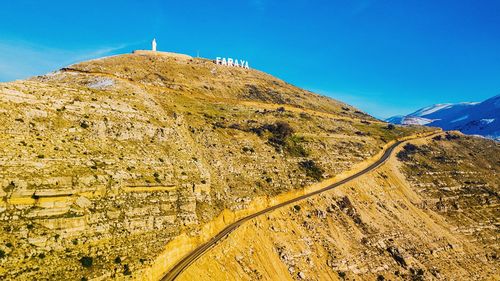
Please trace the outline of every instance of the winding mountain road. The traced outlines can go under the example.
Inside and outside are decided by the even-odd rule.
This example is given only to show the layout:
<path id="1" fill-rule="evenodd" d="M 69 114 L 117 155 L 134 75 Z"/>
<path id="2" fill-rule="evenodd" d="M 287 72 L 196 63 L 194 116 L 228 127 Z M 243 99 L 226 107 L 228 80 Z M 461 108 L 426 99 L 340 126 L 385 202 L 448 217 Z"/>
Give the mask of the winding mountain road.
<path id="1" fill-rule="evenodd" d="M 174 280 L 188 267 L 207 251 L 225 238 L 242 224 L 254 218 L 282 207 L 291 204 L 332 189 L 351 181 L 375 169 L 384 163 L 390 156 L 396 147 L 400 145 L 403 141 L 398 141 L 387 148 L 381 158 L 366 168 L 359 172 L 319 190 L 300 196 L 290 200 L 262 210 L 258 212 L 243 218 L 229 225 L 206 243 L 201 245 L 177 263 L 161 280 L 164 281 L 170 281 Z"/>

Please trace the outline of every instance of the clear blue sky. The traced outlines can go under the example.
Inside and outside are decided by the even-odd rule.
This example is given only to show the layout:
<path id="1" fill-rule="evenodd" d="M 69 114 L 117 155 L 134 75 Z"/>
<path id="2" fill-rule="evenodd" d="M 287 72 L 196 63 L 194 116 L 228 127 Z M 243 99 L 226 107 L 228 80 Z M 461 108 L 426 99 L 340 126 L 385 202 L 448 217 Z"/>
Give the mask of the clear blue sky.
<path id="1" fill-rule="evenodd" d="M 105 1 L 101 0 L 71 1 L 16 0 L 3 2 L 0 11 L 0 81 L 7 81 L 45 73 L 77 61 L 149 47 L 151 38 L 157 37 L 159 50 L 179 52 L 211 58 L 218 56 L 235 57 L 249 60 L 252 67 L 270 73 L 298 86 L 342 100 L 358 107 L 377 117 L 386 117 L 410 112 L 421 107 L 441 102 L 479 101 L 500 93 L 500 0 L 322 0 L 160 1 Z"/>

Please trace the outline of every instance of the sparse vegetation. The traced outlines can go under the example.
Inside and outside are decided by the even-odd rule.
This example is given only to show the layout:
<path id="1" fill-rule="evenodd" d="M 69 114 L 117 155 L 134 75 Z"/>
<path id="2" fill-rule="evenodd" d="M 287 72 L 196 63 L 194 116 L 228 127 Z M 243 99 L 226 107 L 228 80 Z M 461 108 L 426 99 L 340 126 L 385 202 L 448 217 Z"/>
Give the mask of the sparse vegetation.
<path id="1" fill-rule="evenodd" d="M 312 116 L 309 114 L 305 112 L 301 112 L 299 116 L 301 117 L 299 118 L 306 119 L 312 119 Z"/>
<path id="2" fill-rule="evenodd" d="M 296 157 L 305 157 L 309 155 L 309 154 L 306 149 L 302 146 L 302 143 L 305 142 L 304 137 L 298 136 L 299 135 L 294 135 L 289 137 L 284 140 L 285 145 L 284 146 L 285 151 L 290 155 Z"/>
<path id="3" fill-rule="evenodd" d="M 296 157 L 304 157 L 308 156 L 308 152 L 306 150 L 302 145 L 304 138 L 295 134 L 294 135 L 294 130 L 288 123 L 280 121 L 274 124 L 267 124 L 257 128 L 253 128 L 252 131 L 262 136 L 265 132 L 269 132 L 271 134 L 268 139 L 268 143 L 275 147 L 278 152 L 284 151 L 291 156 Z"/>
<path id="4" fill-rule="evenodd" d="M 126 264 L 125 263 L 124 268 L 123 274 L 126 275 L 131 275 L 132 273 L 130 269 L 128 264 Z"/>
<path id="5" fill-rule="evenodd" d="M 81 128 L 86 129 L 90 127 L 90 125 L 88 121 L 86 120 L 84 120 L 80 122 L 80 127 L 83 127 Z"/>
<path id="6" fill-rule="evenodd" d="M 248 152 L 252 153 L 255 152 L 253 148 L 251 147 L 246 146 L 242 148 L 243 153 L 244 152 Z"/>
<path id="7" fill-rule="evenodd" d="M 447 132 L 445 136 L 446 140 L 453 140 L 460 139 L 460 136 L 459 135 Z"/>
<path id="8" fill-rule="evenodd" d="M 403 161 L 407 161 L 410 159 L 411 155 L 415 154 L 418 150 L 418 147 L 410 143 L 407 143 L 400 152 L 397 153 L 397 156 L 399 160 Z"/>
<path id="9" fill-rule="evenodd" d="M 85 256 L 83 257 L 79 260 L 82 266 L 88 268 L 90 268 L 93 264 L 93 258 L 88 256 Z"/>
<path id="10" fill-rule="evenodd" d="M 313 160 L 307 160 L 299 163 L 300 167 L 305 171 L 307 176 L 317 181 L 321 180 L 322 176 L 324 172 Z"/>

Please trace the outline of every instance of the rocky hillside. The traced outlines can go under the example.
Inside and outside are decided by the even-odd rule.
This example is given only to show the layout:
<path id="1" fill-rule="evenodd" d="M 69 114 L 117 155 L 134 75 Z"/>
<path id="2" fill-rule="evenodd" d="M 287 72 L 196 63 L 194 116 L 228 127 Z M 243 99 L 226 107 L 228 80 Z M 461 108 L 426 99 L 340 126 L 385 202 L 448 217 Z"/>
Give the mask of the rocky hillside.
<path id="1" fill-rule="evenodd" d="M 499 203 L 500 145 L 493 141 L 470 137 L 455 133 L 446 133 L 432 138 L 409 142 L 384 166 L 353 182 L 295 205 L 280 209 L 246 223 L 190 267 L 180 276 L 180 280 L 400 280 L 497 280 L 500 273 L 498 269 L 499 245 Z"/>
<path id="2" fill-rule="evenodd" d="M 179 235 L 198 236 L 204 224 L 210 222 L 224 210 L 243 210 L 257 198 L 268 198 L 307 186 L 345 171 L 380 151 L 383 145 L 396 138 L 424 130 L 416 127 L 393 127 L 378 121 L 346 104 L 300 89 L 259 71 L 215 65 L 212 61 L 175 54 L 140 52 L 76 64 L 47 75 L 26 80 L 0 84 L 0 197 L 0 280 L 80 280 L 141 277 L 141 273 L 152 265 L 167 243 Z"/>

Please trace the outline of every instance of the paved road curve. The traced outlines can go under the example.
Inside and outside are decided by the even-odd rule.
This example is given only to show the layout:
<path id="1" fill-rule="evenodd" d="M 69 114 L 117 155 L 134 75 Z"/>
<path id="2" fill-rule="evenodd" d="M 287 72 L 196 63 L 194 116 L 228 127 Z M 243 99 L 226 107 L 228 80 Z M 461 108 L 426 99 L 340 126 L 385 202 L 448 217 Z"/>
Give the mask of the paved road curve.
<path id="1" fill-rule="evenodd" d="M 361 176 L 375 169 L 386 161 L 397 146 L 402 143 L 402 141 L 398 141 L 386 150 L 381 158 L 363 170 L 338 182 L 332 184 L 324 188 L 298 197 L 285 202 L 281 203 L 258 212 L 243 218 L 229 225 L 219 233 L 206 243 L 201 245 L 177 263 L 161 280 L 164 281 L 170 281 L 174 280 L 188 267 L 208 250 L 228 236 L 233 231 L 245 222 L 254 218 L 282 207 L 288 205 L 329 190 L 335 188 Z"/>

